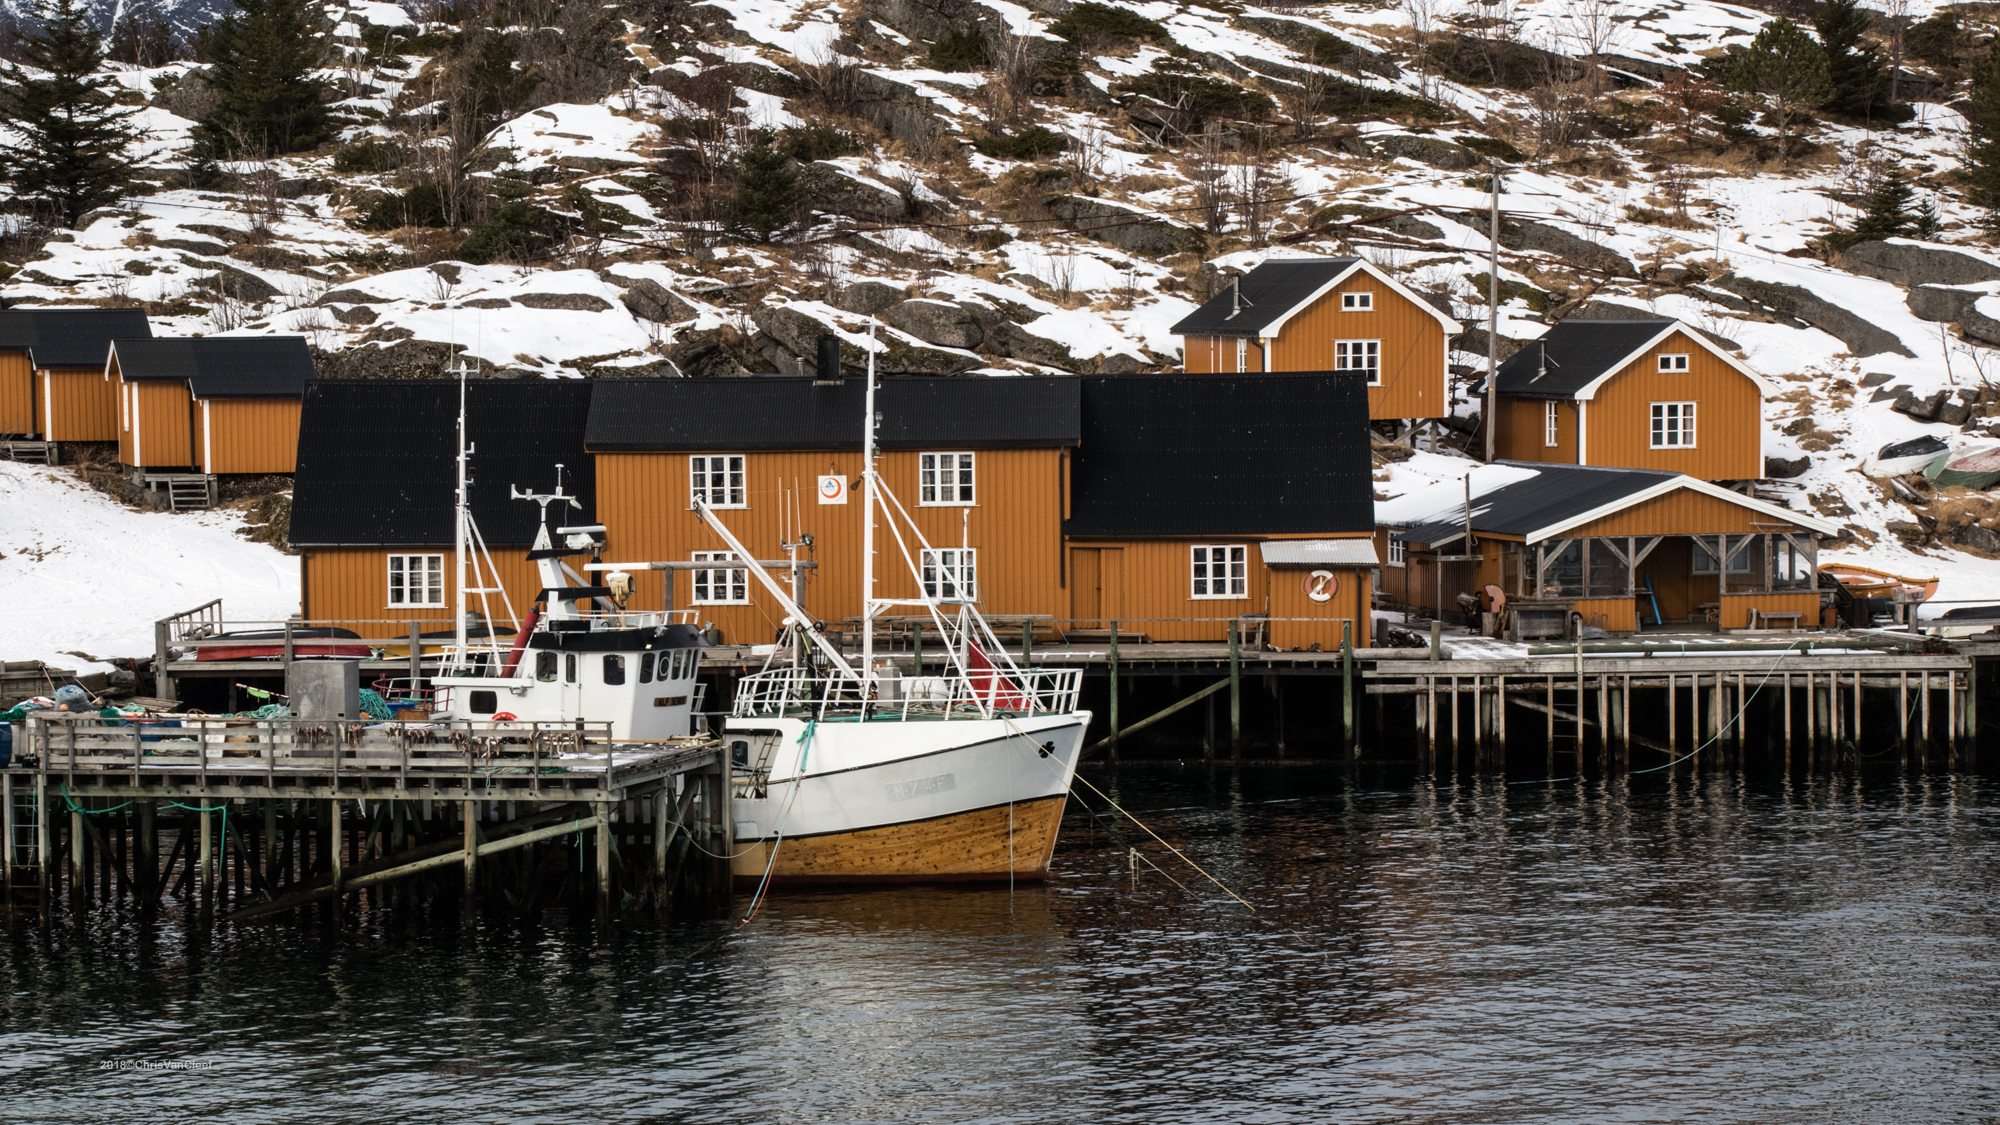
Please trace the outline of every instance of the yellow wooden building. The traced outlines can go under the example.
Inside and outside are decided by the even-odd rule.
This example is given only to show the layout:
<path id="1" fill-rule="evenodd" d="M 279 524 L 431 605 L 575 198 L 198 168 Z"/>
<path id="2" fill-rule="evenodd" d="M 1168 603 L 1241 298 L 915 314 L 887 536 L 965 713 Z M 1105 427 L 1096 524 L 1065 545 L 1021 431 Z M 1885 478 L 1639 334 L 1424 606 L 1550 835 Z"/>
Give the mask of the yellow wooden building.
<path id="1" fill-rule="evenodd" d="M 152 334 L 144 311 L 137 309 L 62 308 L 13 308 L 0 310 L 0 435 L 53 442 L 117 440 L 117 399 L 103 377 L 111 340 L 148 337 Z"/>
<path id="2" fill-rule="evenodd" d="M 206 474 L 290 474 L 297 460 L 300 402 L 306 386 L 316 377 L 313 361 L 304 336 L 116 340 L 102 377 L 110 385 L 117 403 L 120 463 L 143 470 L 181 470 Z"/>

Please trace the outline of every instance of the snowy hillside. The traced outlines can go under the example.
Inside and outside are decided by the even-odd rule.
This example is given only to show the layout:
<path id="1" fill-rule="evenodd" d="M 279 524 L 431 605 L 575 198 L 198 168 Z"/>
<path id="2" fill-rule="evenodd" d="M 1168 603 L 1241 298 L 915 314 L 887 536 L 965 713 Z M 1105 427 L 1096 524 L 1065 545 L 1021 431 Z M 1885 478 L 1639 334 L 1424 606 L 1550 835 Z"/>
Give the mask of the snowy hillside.
<path id="1" fill-rule="evenodd" d="M 2000 554 L 1999 506 L 1976 495 L 1908 502 L 1856 469 L 1881 444 L 1927 432 L 1962 442 L 1992 423 L 1978 397 L 2000 347 L 2000 261 L 1949 180 L 1965 137 L 1951 76 L 1909 59 L 1916 119 L 1892 128 L 1814 121 L 1789 166 L 1777 163 L 1769 121 L 1707 122 L 1691 143 L 1673 126 L 1661 83 L 1746 45 L 1768 15 L 1706 0 L 1336 3 L 1273 9 L 1218 3 L 955 0 L 950 4 L 713 0 L 685 7 L 550 5 L 531 23 L 450 25 L 377 0 L 327 5 L 339 143 L 302 155 L 229 165 L 223 188 L 185 186 L 192 65 L 121 69 L 123 86 L 148 100 L 142 169 L 159 183 L 15 262 L 4 293 L 18 303 L 145 303 L 159 333 L 307 333 L 329 377 L 432 375 L 458 351 L 502 376 L 723 375 L 799 368 L 820 332 L 840 334 L 857 363 L 874 328 L 886 368 L 927 373 L 1172 369 L 1180 362 L 1170 324 L 1264 257 L 1361 253 L 1452 308 L 1468 327 L 1455 360 L 1467 386 L 1485 361 L 1486 163 L 1503 161 L 1502 354 L 1564 315 L 1674 314 L 1726 340 L 1782 390 L 1768 406 L 1767 454 L 1786 463 L 1785 498 L 1854 529 L 1844 553 L 1914 572 L 1981 575 Z M 1865 189 L 1891 166 L 1913 174 L 1944 220 L 1935 244 L 1869 243 L 1828 265 L 1817 240 L 1853 221 Z M 712 195 L 760 150 L 784 165 L 804 198 L 771 232 L 745 230 Z M 489 127 L 467 132 L 458 81 L 478 45 L 497 42 L 509 86 Z M 1413 462 L 1384 471 L 1379 491 L 1397 493 Z"/>

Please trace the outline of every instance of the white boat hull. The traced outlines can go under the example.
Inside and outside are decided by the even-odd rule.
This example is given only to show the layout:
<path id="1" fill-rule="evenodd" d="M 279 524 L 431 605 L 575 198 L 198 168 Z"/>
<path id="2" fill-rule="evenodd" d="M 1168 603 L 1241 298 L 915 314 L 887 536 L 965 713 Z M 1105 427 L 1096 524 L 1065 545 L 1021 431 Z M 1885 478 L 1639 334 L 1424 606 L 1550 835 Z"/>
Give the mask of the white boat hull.
<path id="1" fill-rule="evenodd" d="M 1016 718 L 807 723 L 801 719 L 737 717 L 728 721 L 725 743 L 765 741 L 770 776 L 760 787 L 739 783 L 732 809 L 735 823 L 734 872 L 739 881 L 813 882 L 1045 878 L 1090 714 L 1072 713 Z"/>

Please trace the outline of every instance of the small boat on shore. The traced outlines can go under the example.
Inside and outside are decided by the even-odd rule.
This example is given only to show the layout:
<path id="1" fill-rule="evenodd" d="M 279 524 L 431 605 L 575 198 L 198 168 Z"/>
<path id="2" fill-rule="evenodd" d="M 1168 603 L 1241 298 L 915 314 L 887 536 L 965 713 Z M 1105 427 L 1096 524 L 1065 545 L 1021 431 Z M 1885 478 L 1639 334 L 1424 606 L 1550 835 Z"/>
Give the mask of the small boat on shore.
<path id="1" fill-rule="evenodd" d="M 1927 600 L 1935 595 L 1940 580 L 1936 577 L 1912 578 L 1854 564 L 1837 562 L 1822 562 L 1819 567 L 1821 573 L 1833 577 L 1852 594 L 1864 597 L 1889 597 L 1898 592 L 1919 594 L 1918 601 Z"/>
<path id="2" fill-rule="evenodd" d="M 1954 486 L 1983 490 L 2000 483 L 2000 444 L 1986 444 L 1957 450 L 1939 457 L 1924 470 L 1924 475 L 1940 488 Z"/>
<path id="3" fill-rule="evenodd" d="M 281 659 L 285 653 L 287 633 L 281 629 L 220 633 L 200 640 L 195 658 L 197 662 Z M 367 659 L 372 653 L 367 645 L 359 643 L 360 635 L 348 629 L 330 628 L 296 628 L 290 631 L 292 658 Z"/>
<path id="4" fill-rule="evenodd" d="M 1949 445 L 1937 437 L 1924 435 L 1916 438 L 1884 445 L 1875 455 L 1864 462 L 1861 468 L 1864 474 L 1875 477 L 1894 477 L 1922 472 L 1941 456 L 1949 452 Z"/>

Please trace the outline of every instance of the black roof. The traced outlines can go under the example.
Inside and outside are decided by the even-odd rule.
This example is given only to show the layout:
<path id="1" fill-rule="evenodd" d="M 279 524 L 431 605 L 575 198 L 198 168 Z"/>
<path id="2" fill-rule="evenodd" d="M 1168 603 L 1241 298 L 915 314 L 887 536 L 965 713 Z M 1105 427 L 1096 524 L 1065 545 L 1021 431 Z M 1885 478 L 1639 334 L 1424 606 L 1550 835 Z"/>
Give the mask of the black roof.
<path id="1" fill-rule="evenodd" d="M 1684 475 L 1677 472 L 1525 462 L 1503 461 L 1496 464 L 1537 471 L 1534 477 L 1483 489 L 1475 474 L 1471 520 L 1475 533 L 1523 536 L 1632 496 Z M 1464 527 L 1463 507 L 1453 505 L 1448 512 L 1423 516 L 1392 533 L 1397 540 L 1435 544 L 1461 534 Z M 1456 484 L 1439 485 L 1448 501 Z"/>
<path id="2" fill-rule="evenodd" d="M 1268 260 L 1249 271 L 1228 288 L 1174 325 L 1170 331 L 1177 335 L 1237 337 L 1258 337 L 1263 329 L 1359 262 L 1359 258 L 1280 259 Z"/>
<path id="3" fill-rule="evenodd" d="M 103 368 L 107 361 L 109 344 L 114 339 L 151 337 L 151 328 L 142 309 L 52 308 L 12 308 L 0 310 L 0 351 L 20 351 L 29 353 L 36 368 Z"/>
<path id="4" fill-rule="evenodd" d="M 122 377 L 129 381 L 156 380 L 187 381 L 194 398 L 297 398 L 317 375 L 305 337 L 295 336 L 256 337 L 124 339 L 114 341 Z"/>
<path id="5" fill-rule="evenodd" d="M 1070 535 L 1112 537 L 1363 533 L 1374 528 L 1368 403 L 1364 376 L 1346 373 L 1302 372 L 1269 374 L 1088 376 L 1082 379 L 1083 440 L 1073 457 Z"/>
<path id="6" fill-rule="evenodd" d="M 670 378 L 597 380 L 586 440 L 592 450 L 775 450 L 860 449 L 865 409 L 865 380 L 848 378 L 832 385 L 816 385 L 811 377 L 758 376 L 749 378 Z M 919 377 L 885 377 L 878 382 L 879 441 L 882 448 L 1010 448 L 1075 446 L 1080 436 L 1079 380 L 1075 376 Z"/>
<path id="7" fill-rule="evenodd" d="M 296 546 L 445 546 L 454 542 L 452 519 L 459 384 L 452 380 L 313 380 L 304 393 L 290 538 Z M 476 523 L 489 546 L 530 546 L 536 533 L 537 505 L 507 498 L 512 484 L 547 492 L 555 482 L 555 464 L 563 464 L 563 490 L 578 497 L 582 509 L 550 510 L 559 526 L 594 523 L 594 463 L 582 443 L 593 386 L 588 381 L 531 379 L 470 381 L 467 386 L 468 439 L 474 447 L 470 501 Z"/>
<path id="8" fill-rule="evenodd" d="M 1669 318 L 1646 319 L 1576 319 L 1561 321 L 1498 366 L 1499 393 L 1527 397 L 1570 398 L 1677 322 Z M 1542 373 L 1546 356 L 1546 374 Z"/>

